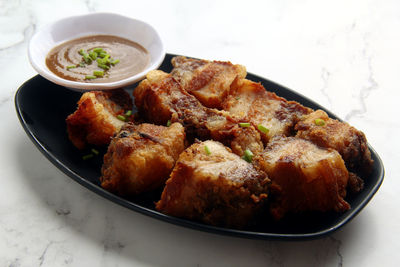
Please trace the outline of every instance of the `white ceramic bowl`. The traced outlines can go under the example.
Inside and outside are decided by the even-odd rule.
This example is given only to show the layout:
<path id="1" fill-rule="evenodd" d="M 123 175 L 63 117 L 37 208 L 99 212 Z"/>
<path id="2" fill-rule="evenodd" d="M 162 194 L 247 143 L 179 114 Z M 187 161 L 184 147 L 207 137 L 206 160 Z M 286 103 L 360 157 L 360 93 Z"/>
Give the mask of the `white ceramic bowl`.
<path id="1" fill-rule="evenodd" d="M 29 59 L 34 69 L 42 76 L 55 83 L 78 91 L 95 90 L 105 90 L 123 87 L 134 83 L 144 78 L 148 71 L 158 68 L 162 62 L 165 56 L 165 49 L 160 37 L 154 28 L 145 22 L 119 15 L 110 13 L 94 13 L 86 15 L 65 18 L 45 27 L 39 32 L 34 35 L 30 41 L 28 49 Z M 52 48 L 66 41 L 89 35 L 112 35 L 121 37 L 135 42 L 143 46 L 149 53 L 151 58 L 148 67 L 141 72 L 131 77 L 118 81 L 106 83 L 90 83 L 71 81 L 59 77 L 49 70 L 45 61 L 47 55 Z"/>

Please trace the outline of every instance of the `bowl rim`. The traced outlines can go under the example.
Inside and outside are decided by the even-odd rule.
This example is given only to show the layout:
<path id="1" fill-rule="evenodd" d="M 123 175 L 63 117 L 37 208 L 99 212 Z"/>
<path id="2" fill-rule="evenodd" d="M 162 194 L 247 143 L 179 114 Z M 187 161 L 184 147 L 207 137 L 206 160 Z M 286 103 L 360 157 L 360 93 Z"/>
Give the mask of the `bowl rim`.
<path id="1" fill-rule="evenodd" d="M 160 66 L 164 59 L 166 54 L 166 50 L 161 37 L 157 30 L 153 26 L 146 22 L 141 20 L 110 12 L 96 12 L 87 14 L 66 17 L 55 21 L 46 25 L 33 35 L 29 41 L 28 48 L 28 58 L 33 68 L 42 76 L 52 82 L 66 87 L 72 90 L 84 92 L 90 90 L 106 90 L 124 87 L 132 84 L 144 78 L 147 73 L 151 70 L 157 69 Z M 124 20 L 128 20 L 145 26 L 154 36 L 157 41 L 158 53 L 149 53 L 152 58 L 148 66 L 141 72 L 127 78 L 113 82 L 99 83 L 90 83 L 67 80 L 58 76 L 49 70 L 45 64 L 43 69 L 43 63 L 40 63 L 34 58 L 33 53 L 34 48 L 38 45 L 39 37 L 48 32 L 56 25 L 58 25 L 69 22 L 73 20 L 85 18 L 92 19 L 105 16 L 117 18 Z M 78 38 L 91 35 L 89 31 L 83 31 L 82 34 L 75 35 L 71 38 L 66 38 L 55 43 L 52 48 L 62 43 Z M 125 36 L 119 35 L 117 31 L 114 35 L 127 39 L 130 39 Z M 92 34 L 93 35 L 101 34 L 100 32 Z M 46 59 L 41 57 L 43 61 Z M 111 34 L 105 33 L 105 34 L 109 35 Z"/>

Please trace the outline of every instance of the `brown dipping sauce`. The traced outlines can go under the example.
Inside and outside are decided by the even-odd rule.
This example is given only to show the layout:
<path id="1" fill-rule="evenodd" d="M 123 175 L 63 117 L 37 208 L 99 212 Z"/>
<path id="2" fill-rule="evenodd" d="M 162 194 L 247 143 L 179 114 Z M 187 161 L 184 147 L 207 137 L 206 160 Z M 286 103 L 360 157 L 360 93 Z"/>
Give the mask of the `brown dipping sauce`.
<path id="1" fill-rule="evenodd" d="M 108 35 L 94 35 L 68 41 L 57 46 L 50 51 L 46 58 L 46 64 L 49 69 L 58 76 L 65 79 L 73 81 L 96 83 L 105 83 L 118 81 L 132 76 L 140 72 L 146 68 L 150 61 L 150 56 L 147 50 L 137 43 L 120 37 Z M 101 48 L 111 55 L 111 58 L 120 60 L 120 62 L 105 72 L 103 77 L 89 80 L 85 79 L 85 75 L 93 75 L 93 71 L 104 70 L 98 67 L 96 60 L 90 64 L 87 64 L 83 67 L 78 67 L 67 70 L 67 66 L 78 65 L 82 61 L 82 57 L 79 53 L 80 50 L 90 51 L 95 48 Z"/>

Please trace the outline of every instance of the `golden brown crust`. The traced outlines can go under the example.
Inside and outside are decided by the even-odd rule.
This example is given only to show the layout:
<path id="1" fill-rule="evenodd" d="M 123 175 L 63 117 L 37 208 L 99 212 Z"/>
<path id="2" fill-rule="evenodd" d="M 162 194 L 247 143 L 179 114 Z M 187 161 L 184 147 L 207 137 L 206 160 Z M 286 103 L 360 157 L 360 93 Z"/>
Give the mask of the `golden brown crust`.
<path id="1" fill-rule="evenodd" d="M 172 64 L 174 68 L 171 72 L 171 74 L 182 86 L 186 91 L 193 95 L 205 106 L 211 108 L 220 108 L 223 101 L 228 94 L 231 84 L 236 78 L 243 79 L 246 75 L 246 70 L 244 66 L 239 65 L 235 65 L 230 62 L 216 61 L 211 61 L 192 59 L 181 56 L 172 58 Z"/>
<path id="2" fill-rule="evenodd" d="M 232 83 L 229 95 L 222 104 L 222 108 L 234 116 L 246 121 L 251 122 L 253 126 L 257 129 L 258 125 L 262 125 L 268 129 L 267 133 L 260 131 L 260 134 L 264 143 L 267 144 L 271 138 L 278 135 L 287 136 L 293 135 L 295 125 L 303 115 L 310 113 L 312 110 L 303 106 L 295 101 L 290 101 L 278 96 L 274 93 L 265 90 L 265 89 L 261 84 L 245 79 L 240 80 L 238 79 Z"/>
<path id="3" fill-rule="evenodd" d="M 185 128 L 187 135 L 193 139 L 196 138 L 203 140 L 211 139 L 219 141 L 232 148 L 233 152 L 241 156 L 244 150 L 249 149 L 254 153 L 262 152 L 263 146 L 260 136 L 253 126 L 246 128 L 239 127 L 240 120 L 231 116 L 226 112 L 204 107 L 195 97 L 187 93 L 181 86 L 172 76 L 161 71 L 152 71 L 147 74 L 147 79 L 141 82 L 138 87 L 134 92 L 135 102 L 141 115 L 149 121 L 153 123 L 165 125 L 168 120 L 180 122 Z"/>
<path id="4" fill-rule="evenodd" d="M 125 196 L 133 195 L 152 190 L 162 186 L 168 177 L 179 155 L 185 149 L 185 137 L 184 128 L 178 123 L 173 123 L 170 127 L 158 126 L 150 124 L 132 125 L 134 124 L 126 124 L 112 141 L 107 152 L 104 156 L 104 163 L 102 167 L 101 186 L 110 191 Z"/>
<path id="5" fill-rule="evenodd" d="M 308 141 L 293 137 L 277 137 L 272 139 L 264 151 L 261 155 L 256 156 L 255 161 L 256 166 L 267 173 L 269 177 L 275 186 L 275 192 L 280 191 L 279 194 L 275 194 L 275 199 L 270 205 L 270 209 L 272 216 L 276 219 L 282 218 L 287 212 L 296 213 L 307 211 L 321 211 L 323 212 L 333 210 L 339 212 L 347 211 L 351 206 L 344 200 L 349 174 L 341 157 L 334 149 L 326 149 L 320 148 Z"/>
<path id="6" fill-rule="evenodd" d="M 263 171 L 258 171 L 250 164 L 243 160 L 238 156 L 230 152 L 230 149 L 215 141 L 207 141 L 193 144 L 181 154 L 171 175 L 166 184 L 160 200 L 156 205 L 157 210 L 170 215 L 202 221 L 209 224 L 232 227 L 244 227 L 264 205 L 267 196 L 269 180 Z M 210 155 L 205 150 L 205 145 L 210 149 Z"/>
<path id="7" fill-rule="evenodd" d="M 336 149 L 341 155 L 347 166 L 350 170 L 356 170 L 366 174 L 370 173 L 373 163 L 365 135 L 360 131 L 351 126 L 347 123 L 332 119 L 322 110 L 317 110 L 306 116 L 296 125 L 295 129 L 298 131 L 296 136 L 305 139 L 309 140 L 321 147 Z M 319 126 L 315 123 L 316 119 L 322 119 L 325 125 Z"/>
<path id="8" fill-rule="evenodd" d="M 128 93 L 121 89 L 122 90 L 102 91 L 97 91 L 87 92 L 83 94 L 78 103 L 77 110 L 72 114 L 68 116 L 66 120 L 68 136 L 72 143 L 79 149 L 85 148 L 87 144 L 98 145 L 108 145 L 112 136 L 120 129 L 123 124 L 123 122 L 117 119 L 117 116 L 123 114 L 127 111 L 132 109 L 132 101 Z"/>

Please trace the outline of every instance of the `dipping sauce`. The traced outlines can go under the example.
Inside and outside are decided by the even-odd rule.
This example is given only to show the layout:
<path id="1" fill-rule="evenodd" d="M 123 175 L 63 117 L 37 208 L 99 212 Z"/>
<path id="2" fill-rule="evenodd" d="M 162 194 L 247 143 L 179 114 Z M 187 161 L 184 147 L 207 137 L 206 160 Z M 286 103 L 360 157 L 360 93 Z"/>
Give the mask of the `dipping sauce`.
<path id="1" fill-rule="evenodd" d="M 57 46 L 50 51 L 46 58 L 46 64 L 49 69 L 58 76 L 65 79 L 73 81 L 96 83 L 105 83 L 118 81 L 132 76 L 140 72 L 146 68 L 150 61 L 150 55 L 146 49 L 137 43 L 120 37 L 108 35 L 94 35 L 68 41 Z M 82 51 L 92 52 L 95 48 L 100 48 L 110 55 L 110 59 L 119 61 L 117 64 L 108 64 L 109 69 L 100 68 L 95 59 L 90 63 L 85 62 L 81 52 Z M 101 77 L 90 79 L 85 78 L 93 75 L 93 73 L 101 71 L 105 74 Z"/>

